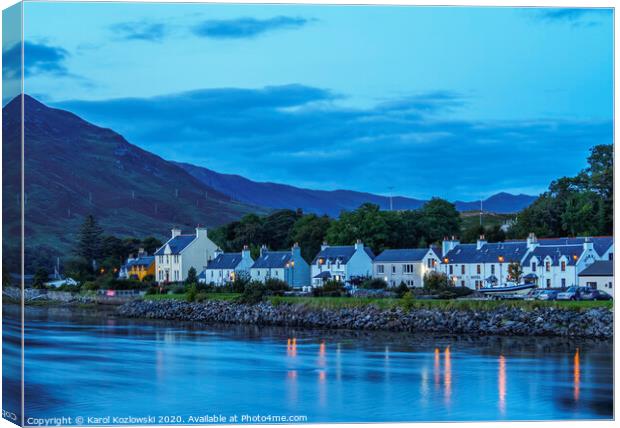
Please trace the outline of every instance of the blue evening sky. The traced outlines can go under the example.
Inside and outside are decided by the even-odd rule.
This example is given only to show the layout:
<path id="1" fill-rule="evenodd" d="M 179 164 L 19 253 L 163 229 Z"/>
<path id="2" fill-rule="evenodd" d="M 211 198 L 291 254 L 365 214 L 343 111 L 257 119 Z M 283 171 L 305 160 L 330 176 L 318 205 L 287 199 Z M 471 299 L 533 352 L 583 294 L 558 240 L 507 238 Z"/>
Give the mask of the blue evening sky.
<path id="1" fill-rule="evenodd" d="M 386 194 L 390 185 L 398 195 L 474 200 L 501 191 L 536 194 L 544 190 L 552 179 L 577 173 L 585 164 L 590 146 L 612 142 L 613 20 L 612 10 L 509 8 L 268 5 L 133 4 L 111 3 L 31 3 L 25 3 L 26 92 L 46 103 L 72 111 L 97 124 L 115 129 L 131 142 L 171 160 L 183 161 L 260 181 L 272 181 L 320 189 L 342 188 Z M 9 59 L 14 52 L 4 43 L 3 55 Z"/>

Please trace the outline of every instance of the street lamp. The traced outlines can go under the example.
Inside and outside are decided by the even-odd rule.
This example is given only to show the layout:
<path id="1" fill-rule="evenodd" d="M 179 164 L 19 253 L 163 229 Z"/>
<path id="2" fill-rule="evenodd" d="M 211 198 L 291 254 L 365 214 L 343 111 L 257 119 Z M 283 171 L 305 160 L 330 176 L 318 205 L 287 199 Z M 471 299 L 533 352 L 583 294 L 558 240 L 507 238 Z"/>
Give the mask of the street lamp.
<path id="1" fill-rule="evenodd" d="M 499 256 L 498 259 L 500 268 L 499 275 L 500 276 L 499 280 L 499 284 L 501 287 L 502 279 L 502 263 L 504 262 L 504 258 L 503 256 Z"/>

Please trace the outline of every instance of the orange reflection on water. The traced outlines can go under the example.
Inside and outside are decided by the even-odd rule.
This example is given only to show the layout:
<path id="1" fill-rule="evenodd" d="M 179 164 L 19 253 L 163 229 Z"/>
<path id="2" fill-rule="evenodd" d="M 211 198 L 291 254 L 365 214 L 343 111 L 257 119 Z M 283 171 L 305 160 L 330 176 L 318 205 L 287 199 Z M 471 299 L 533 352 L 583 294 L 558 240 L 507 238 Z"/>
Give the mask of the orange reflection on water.
<path id="1" fill-rule="evenodd" d="M 439 348 L 435 348 L 434 355 L 434 378 L 435 388 L 439 387 L 440 377 L 440 352 Z"/>
<path id="2" fill-rule="evenodd" d="M 499 355 L 499 364 L 498 383 L 499 405 L 500 412 L 503 414 L 505 412 L 506 388 L 506 363 L 504 355 Z"/>
<path id="3" fill-rule="evenodd" d="M 450 348 L 449 346 L 445 348 L 444 355 L 444 366 L 445 364 L 444 372 L 444 394 L 446 403 L 450 402 L 451 394 L 452 379 L 451 364 L 451 357 Z"/>
<path id="4" fill-rule="evenodd" d="M 574 400 L 577 401 L 579 400 L 580 390 L 580 359 L 579 348 L 577 348 L 575 352 L 574 359 L 573 373 L 574 377 Z"/>
<path id="5" fill-rule="evenodd" d="M 287 341 L 287 355 L 294 358 L 297 355 L 296 338 L 289 338 Z"/>

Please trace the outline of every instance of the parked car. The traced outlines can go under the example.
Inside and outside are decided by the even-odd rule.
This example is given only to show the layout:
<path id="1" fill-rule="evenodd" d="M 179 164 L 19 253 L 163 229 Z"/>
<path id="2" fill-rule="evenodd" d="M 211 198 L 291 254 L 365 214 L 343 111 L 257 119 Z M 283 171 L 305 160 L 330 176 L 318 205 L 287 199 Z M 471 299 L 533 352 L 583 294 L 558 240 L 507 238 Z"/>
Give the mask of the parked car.
<path id="1" fill-rule="evenodd" d="M 536 300 L 538 297 L 544 290 L 539 289 L 535 288 L 536 289 L 533 289 L 525 295 L 524 300 Z"/>
<path id="2" fill-rule="evenodd" d="M 582 295 L 588 291 L 590 287 L 585 287 L 571 286 L 565 291 L 559 292 L 557 295 L 557 300 L 582 300 Z"/>
<path id="3" fill-rule="evenodd" d="M 556 290 L 541 290 L 541 291 L 536 297 L 537 300 L 543 300 L 550 301 L 557 300 L 559 292 Z"/>
<path id="4" fill-rule="evenodd" d="M 612 298 L 613 297 L 604 291 L 596 289 L 590 288 L 588 288 L 583 294 L 582 292 L 581 299 L 584 300 L 611 300 Z"/>

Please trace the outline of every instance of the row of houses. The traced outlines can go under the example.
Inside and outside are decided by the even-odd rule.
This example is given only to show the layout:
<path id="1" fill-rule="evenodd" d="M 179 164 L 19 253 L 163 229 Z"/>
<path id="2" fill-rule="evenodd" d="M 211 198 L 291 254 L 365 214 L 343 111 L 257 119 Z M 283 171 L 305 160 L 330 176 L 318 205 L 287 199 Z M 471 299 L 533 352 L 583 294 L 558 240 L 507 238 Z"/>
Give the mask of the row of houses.
<path id="1" fill-rule="evenodd" d="M 475 244 L 462 244 L 455 238 L 443 240 L 441 247 L 410 249 L 388 249 L 377 255 L 360 241 L 351 246 L 330 246 L 325 243 L 309 265 L 305 260 L 297 243 L 288 251 L 272 251 L 262 245 L 258 259 L 253 259 L 247 246 L 239 253 L 224 253 L 207 237 L 207 229 L 198 227 L 193 234 L 184 234 L 177 228 L 172 229 L 170 239 L 155 252 L 153 272 L 158 283 L 184 281 L 193 266 L 199 274 L 198 281 L 219 286 L 233 281 L 237 275 L 248 275 L 252 280 L 263 281 L 272 278 L 283 280 L 293 288 L 302 289 L 320 286 L 331 279 L 354 285 L 357 279 L 371 277 L 383 279 L 392 287 L 403 283 L 410 287 L 422 287 L 425 274 L 431 271 L 445 273 L 454 285 L 476 289 L 509 281 L 508 266 L 512 263 L 520 263 L 524 280 L 537 283 L 542 288 L 563 287 L 579 284 L 579 274 L 598 261 L 613 261 L 613 237 L 537 239 L 532 233 L 527 239 L 488 244 L 482 235 Z M 148 256 L 141 255 L 129 267 L 140 268 L 139 261 Z M 613 281 L 606 281 L 604 287 L 613 288 Z"/>

